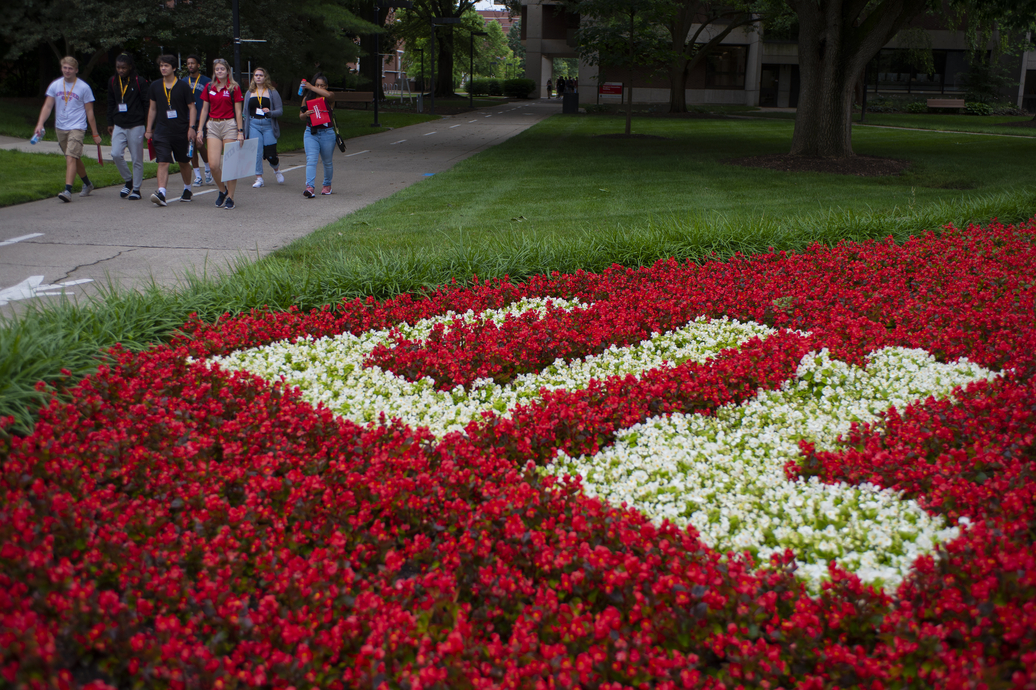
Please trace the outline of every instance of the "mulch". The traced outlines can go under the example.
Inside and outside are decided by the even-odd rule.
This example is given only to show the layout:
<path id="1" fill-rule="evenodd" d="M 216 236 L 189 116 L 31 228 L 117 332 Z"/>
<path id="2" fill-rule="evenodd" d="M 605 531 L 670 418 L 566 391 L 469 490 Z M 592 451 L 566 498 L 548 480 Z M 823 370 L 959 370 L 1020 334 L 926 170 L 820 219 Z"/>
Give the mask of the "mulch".
<path id="1" fill-rule="evenodd" d="M 785 154 L 774 154 L 724 160 L 723 163 L 744 167 L 760 168 L 788 172 L 813 172 L 864 177 L 896 176 L 903 172 L 909 165 L 909 161 L 868 156 L 855 156 L 843 159 L 796 156 Z"/>

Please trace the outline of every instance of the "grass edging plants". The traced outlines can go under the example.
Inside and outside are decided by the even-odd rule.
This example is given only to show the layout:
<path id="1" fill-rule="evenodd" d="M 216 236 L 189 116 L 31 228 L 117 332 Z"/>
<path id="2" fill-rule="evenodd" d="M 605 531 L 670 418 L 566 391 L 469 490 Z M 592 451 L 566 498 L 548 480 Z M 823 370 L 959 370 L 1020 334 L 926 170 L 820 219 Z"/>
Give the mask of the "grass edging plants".
<path id="1" fill-rule="evenodd" d="M 206 322 L 258 308 L 311 310 L 346 299 L 369 297 L 380 299 L 428 290 L 453 281 L 466 285 L 473 275 L 482 280 L 509 277 L 513 282 L 552 272 L 600 271 L 612 265 L 643 266 L 668 257 L 699 262 L 776 250 L 797 252 L 816 242 L 832 245 L 844 240 L 858 241 L 891 237 L 896 241 L 953 223 L 959 226 L 996 217 L 1003 223 L 1029 219 L 1036 204 L 1036 192 L 1029 190 L 974 196 L 895 213 L 829 212 L 796 217 L 790 220 L 712 215 L 684 218 L 657 218 L 642 227 L 603 232 L 589 226 L 583 233 L 535 240 L 512 233 L 474 246 L 457 241 L 434 253 L 423 251 L 370 252 L 347 256 L 318 270 L 272 255 L 254 263 L 243 261 L 223 275 L 186 274 L 180 289 L 165 289 L 155 285 L 136 292 L 110 284 L 91 299 L 31 302 L 23 313 L 0 321 L 0 416 L 14 416 L 18 434 L 32 428 L 36 410 L 50 399 L 50 391 L 40 381 L 59 390 L 92 372 L 105 358 L 104 352 L 117 343 L 134 352 L 167 340 L 193 313 Z"/>

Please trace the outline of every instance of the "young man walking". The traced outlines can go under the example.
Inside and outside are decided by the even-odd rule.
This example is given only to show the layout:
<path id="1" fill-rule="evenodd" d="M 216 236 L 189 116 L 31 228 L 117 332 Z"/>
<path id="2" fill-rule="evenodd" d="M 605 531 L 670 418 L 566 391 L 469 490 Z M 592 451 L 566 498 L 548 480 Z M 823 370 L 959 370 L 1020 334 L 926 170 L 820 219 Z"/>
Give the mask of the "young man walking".
<path id="1" fill-rule="evenodd" d="M 94 96 L 89 85 L 78 79 L 78 62 L 72 57 L 66 57 L 61 60 L 62 77 L 49 84 L 35 131 L 38 136 L 43 136 L 44 126 L 52 110 L 55 114 L 55 127 L 59 145 L 66 158 L 66 168 L 65 189 L 57 195 L 60 200 L 67 203 L 71 201 L 72 186 L 77 172 L 82 180 L 81 197 L 89 196 L 94 188 L 86 173 L 85 167 L 81 159 L 86 128 L 89 123 L 94 143 L 98 144 L 102 141 L 97 129 L 93 108 Z"/>
<path id="2" fill-rule="evenodd" d="M 137 200 L 141 198 L 140 190 L 143 178 L 143 142 L 148 112 L 148 82 L 137 75 L 133 58 L 128 54 L 121 54 L 116 59 L 116 75 L 111 78 L 108 87 L 108 131 L 111 136 L 112 158 L 125 183 L 119 195 L 124 199 Z M 132 162 L 132 174 L 125 161 L 124 153 L 128 147 Z"/>
<path id="3" fill-rule="evenodd" d="M 202 106 L 202 95 L 206 87 L 211 81 L 209 77 L 204 75 L 201 70 L 201 60 L 197 55 L 191 54 L 186 58 L 187 75 L 183 79 L 190 89 L 194 98 L 196 112 L 200 114 Z M 204 164 L 205 177 L 204 184 L 209 185 L 214 184 L 208 159 L 206 147 L 203 145 L 195 147 L 192 163 L 194 170 L 194 187 L 202 186 L 203 182 L 199 165 L 199 156 Z M 201 134 L 203 139 L 207 136 L 204 130 Z"/>
<path id="4" fill-rule="evenodd" d="M 195 135 L 196 115 L 195 104 L 188 86 L 175 75 L 175 56 L 162 54 L 157 60 L 162 79 L 152 82 L 149 88 L 149 108 L 145 136 L 154 146 L 158 167 L 157 177 L 158 189 L 150 197 L 151 201 L 162 208 L 167 205 L 167 184 L 170 164 L 175 161 L 180 164 L 180 173 L 185 187 L 179 201 L 186 202 L 192 201 L 191 178 L 191 158 L 188 154 L 189 142 Z"/>

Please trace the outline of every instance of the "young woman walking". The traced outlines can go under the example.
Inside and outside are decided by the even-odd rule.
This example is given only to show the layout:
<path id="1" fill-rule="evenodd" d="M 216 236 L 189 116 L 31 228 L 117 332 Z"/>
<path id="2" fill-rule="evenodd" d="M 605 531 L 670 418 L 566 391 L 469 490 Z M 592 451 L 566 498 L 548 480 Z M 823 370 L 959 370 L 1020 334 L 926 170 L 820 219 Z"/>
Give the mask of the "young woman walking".
<path id="1" fill-rule="evenodd" d="M 268 160 L 274 172 L 278 184 L 284 184 L 284 176 L 279 170 L 279 160 L 276 147 L 280 132 L 278 119 L 283 113 L 282 100 L 273 82 L 265 68 L 257 67 L 253 72 L 252 79 L 244 99 L 247 116 L 245 120 L 245 139 L 255 138 L 260 140 L 257 150 L 255 188 L 263 187 L 263 159 Z"/>
<path id="2" fill-rule="evenodd" d="M 210 167 L 219 192 L 215 205 L 231 211 L 235 206 L 233 197 L 236 187 L 236 180 L 231 180 L 224 183 L 222 179 L 222 163 L 221 158 L 225 145 L 241 144 L 245 137 L 242 119 L 243 95 L 239 86 L 233 77 L 229 65 L 225 60 L 217 58 L 213 64 L 213 78 L 202 94 L 203 105 L 198 128 L 197 146 L 206 145 Z M 202 139 L 201 131 L 207 131 L 206 140 Z"/>
<path id="3" fill-rule="evenodd" d="M 308 124 L 304 136 L 304 146 L 307 160 L 306 171 L 306 187 L 302 195 L 307 198 L 315 198 L 316 167 L 318 159 L 323 160 L 323 186 L 320 194 L 325 195 L 332 194 L 331 183 L 333 175 L 332 155 L 336 144 L 335 132 L 329 119 L 330 111 L 333 107 L 333 95 L 328 89 L 328 82 L 322 73 L 316 73 L 311 83 L 303 82 L 303 86 L 308 90 L 303 96 L 303 102 L 300 112 L 300 119 Z M 322 110 L 319 101 L 322 97 L 324 105 Z"/>

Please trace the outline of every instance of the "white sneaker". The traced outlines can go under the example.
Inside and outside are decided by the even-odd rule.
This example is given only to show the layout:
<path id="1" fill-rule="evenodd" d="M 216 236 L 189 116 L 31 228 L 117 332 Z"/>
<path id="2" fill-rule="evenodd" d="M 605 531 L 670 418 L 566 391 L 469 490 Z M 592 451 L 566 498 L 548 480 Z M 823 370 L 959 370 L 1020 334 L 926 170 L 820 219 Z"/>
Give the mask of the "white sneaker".
<path id="1" fill-rule="evenodd" d="M 198 174 L 194 176 L 193 181 L 193 185 L 194 187 L 198 187 L 202 186 L 202 178 L 200 174 Z"/>
<path id="2" fill-rule="evenodd" d="M 262 178 L 263 177 L 257 177 L 253 185 L 251 186 L 254 188 L 260 188 L 264 186 L 264 182 Z"/>
<path id="3" fill-rule="evenodd" d="M 215 184 L 214 180 L 210 172 L 205 172 L 204 183 L 206 186 Z"/>
<path id="4" fill-rule="evenodd" d="M 285 183 L 285 179 L 283 174 L 279 171 L 275 171 L 275 175 L 277 183 L 279 184 L 283 184 Z"/>

